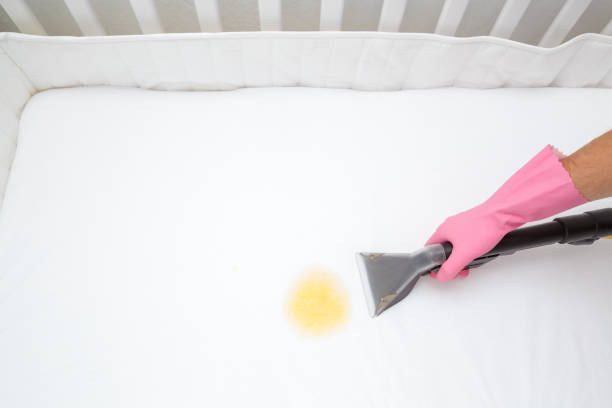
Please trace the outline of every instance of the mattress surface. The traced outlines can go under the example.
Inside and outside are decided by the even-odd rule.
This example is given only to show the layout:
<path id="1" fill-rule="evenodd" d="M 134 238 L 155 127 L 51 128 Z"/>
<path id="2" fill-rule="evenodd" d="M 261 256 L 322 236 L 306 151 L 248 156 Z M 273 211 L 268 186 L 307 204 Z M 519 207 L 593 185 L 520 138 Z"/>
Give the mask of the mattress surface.
<path id="1" fill-rule="evenodd" d="M 532 250 L 494 261 L 465 278 L 444 284 L 423 278 L 407 299 L 374 320 L 368 316 L 354 259 L 356 251 L 410 251 L 421 247 L 444 217 L 481 203 L 516 170 L 549 142 L 569 153 L 612 127 L 612 91 L 592 89 L 503 89 L 486 91 L 453 89 L 369 93 L 346 90 L 279 88 L 200 93 L 164 92 L 114 88 L 78 88 L 47 91 L 32 97 L 21 117 L 18 146 L 0 219 L 0 405 L 10 407 L 135 407 L 255 406 L 450 407 L 603 407 L 612 401 L 609 379 L 612 372 L 612 241 L 604 240 L 587 247 L 555 246 Z M 337 278 L 349 302 L 347 321 L 328 333 L 313 336 L 299 331 L 288 316 L 290 296 L 305 269 L 322 267 Z M 612 206 L 608 199 L 572 211 Z"/>

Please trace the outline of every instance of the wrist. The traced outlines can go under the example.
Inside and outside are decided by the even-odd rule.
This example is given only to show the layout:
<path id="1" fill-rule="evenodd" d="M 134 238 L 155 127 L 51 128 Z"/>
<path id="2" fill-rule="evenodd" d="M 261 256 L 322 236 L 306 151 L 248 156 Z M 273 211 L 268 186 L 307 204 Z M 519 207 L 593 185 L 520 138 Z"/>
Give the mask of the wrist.
<path id="1" fill-rule="evenodd" d="M 586 200 L 591 201 L 601 198 L 597 194 L 597 188 L 593 185 L 594 175 L 589 171 L 590 167 L 582 165 L 580 165 L 579 160 L 574 154 L 561 160 L 562 165 L 567 172 L 575 188 Z"/>

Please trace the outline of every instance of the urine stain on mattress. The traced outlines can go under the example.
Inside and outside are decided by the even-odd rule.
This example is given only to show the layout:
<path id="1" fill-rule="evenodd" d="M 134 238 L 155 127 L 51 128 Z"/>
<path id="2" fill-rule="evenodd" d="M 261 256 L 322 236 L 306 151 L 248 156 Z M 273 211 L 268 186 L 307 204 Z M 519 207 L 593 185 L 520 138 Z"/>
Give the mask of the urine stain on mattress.
<path id="1" fill-rule="evenodd" d="M 612 241 L 612 236 L 607 236 L 609 237 L 605 237 L 605 239 L 611 239 Z"/>
<path id="2" fill-rule="evenodd" d="M 304 271 L 291 294 L 288 306 L 289 317 L 301 332 L 311 335 L 320 335 L 325 334 L 343 325 L 348 318 L 348 298 L 337 277 L 332 273 L 324 268 L 312 267 Z"/>

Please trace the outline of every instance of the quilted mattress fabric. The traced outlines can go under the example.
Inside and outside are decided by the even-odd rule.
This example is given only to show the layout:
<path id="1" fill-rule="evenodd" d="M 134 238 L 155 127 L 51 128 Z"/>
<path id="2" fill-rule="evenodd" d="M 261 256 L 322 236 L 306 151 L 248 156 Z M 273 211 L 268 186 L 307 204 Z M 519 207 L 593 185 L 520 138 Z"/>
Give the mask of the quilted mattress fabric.
<path id="1" fill-rule="evenodd" d="M 204 406 L 361 407 L 603 407 L 612 402 L 609 380 L 612 369 L 612 242 L 605 240 L 588 247 L 555 246 L 532 250 L 496 261 L 464 278 L 445 284 L 424 278 L 406 300 L 374 320 L 368 317 L 353 256 L 359 250 L 407 251 L 418 249 L 444 217 L 479 203 L 543 146 L 551 142 L 568 153 L 612 127 L 612 91 L 599 89 L 502 89 L 490 91 L 450 89 L 369 93 L 326 89 L 249 89 L 227 92 L 187 93 L 111 88 L 74 88 L 43 92 L 30 99 L 21 119 L 17 151 L 0 220 L 0 401 L 6 407 L 200 407 Z M 333 331 L 317 335 L 304 334 L 290 321 L 287 304 L 304 269 L 323 268 L 337 279 L 349 303 L 347 320 Z M 573 212 L 612 205 L 609 200 L 584 206 Z"/>

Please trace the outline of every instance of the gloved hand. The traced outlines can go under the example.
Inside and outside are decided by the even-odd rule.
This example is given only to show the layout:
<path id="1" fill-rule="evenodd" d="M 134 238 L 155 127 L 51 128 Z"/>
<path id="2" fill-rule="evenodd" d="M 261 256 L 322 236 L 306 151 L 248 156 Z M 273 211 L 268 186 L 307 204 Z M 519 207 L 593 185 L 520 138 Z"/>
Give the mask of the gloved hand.
<path id="1" fill-rule="evenodd" d="M 450 217 L 440 226 L 426 244 L 427 245 L 449 242 L 454 246 L 450 257 L 433 277 L 443 281 L 454 279 L 458 275 L 467 276 L 466 266 L 475 259 L 493 249 L 506 234 L 528 222 L 543 219 L 588 202 L 576 188 L 560 160 L 563 156 L 549 145 L 512 176 L 505 184 L 486 201 L 477 207 Z"/>

